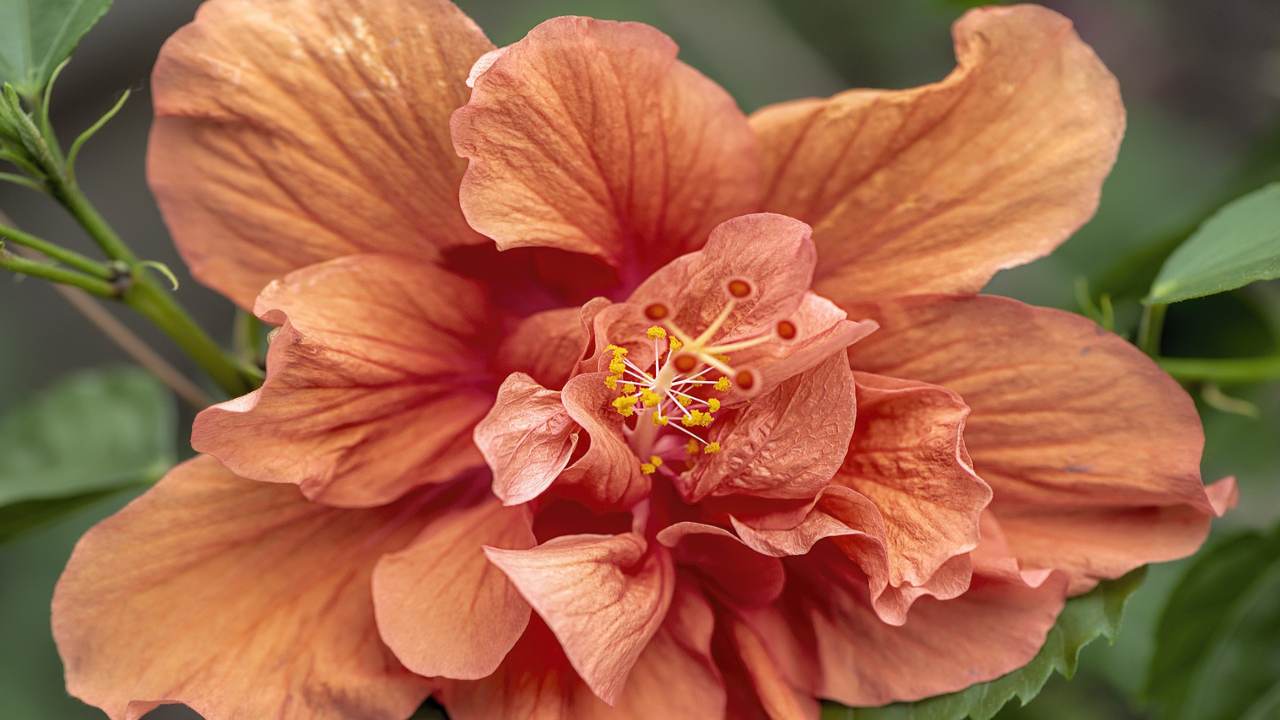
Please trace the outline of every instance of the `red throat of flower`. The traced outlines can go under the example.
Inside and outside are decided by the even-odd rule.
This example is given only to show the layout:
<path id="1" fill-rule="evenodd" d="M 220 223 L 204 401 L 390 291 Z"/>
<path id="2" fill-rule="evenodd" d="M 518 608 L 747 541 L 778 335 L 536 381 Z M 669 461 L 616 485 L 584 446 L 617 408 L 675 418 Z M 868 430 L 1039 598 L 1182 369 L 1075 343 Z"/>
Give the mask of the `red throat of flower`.
<path id="1" fill-rule="evenodd" d="M 612 354 L 606 386 L 619 393 L 611 405 L 624 418 L 636 418 L 625 433 L 645 475 L 660 472 L 665 460 L 679 459 L 691 465 L 698 455 L 721 452 L 720 442 L 709 439 L 709 429 L 722 406 L 721 395 L 736 387 L 747 394 L 760 385 L 756 370 L 748 368 L 734 368 L 729 354 L 774 341 L 789 341 L 797 335 L 796 325 L 788 320 L 779 321 L 773 330 L 743 339 L 717 343 L 716 338 L 738 305 L 754 296 L 755 288 L 746 279 L 733 279 L 725 284 L 725 304 L 709 325 L 696 336 L 675 324 L 669 306 L 654 302 L 643 309 L 646 318 L 656 323 L 645 332 L 653 347 L 653 366 L 645 369 L 630 360 L 626 348 L 613 344 L 605 349 Z M 683 444 L 668 442 L 664 430 L 676 431 L 686 436 Z"/>

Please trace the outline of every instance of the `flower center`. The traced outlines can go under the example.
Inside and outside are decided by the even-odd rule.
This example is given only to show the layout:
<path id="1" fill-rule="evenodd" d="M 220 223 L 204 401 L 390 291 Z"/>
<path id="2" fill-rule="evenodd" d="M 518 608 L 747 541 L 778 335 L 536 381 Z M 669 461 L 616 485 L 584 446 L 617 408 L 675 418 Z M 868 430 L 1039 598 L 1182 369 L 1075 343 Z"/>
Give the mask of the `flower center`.
<path id="1" fill-rule="evenodd" d="M 754 289 L 747 280 L 733 279 L 726 284 L 726 303 L 707 327 L 696 336 L 673 323 L 668 305 L 654 302 L 643 310 L 647 318 L 657 323 L 646 330 L 646 338 L 653 346 L 653 366 L 644 369 L 628 358 L 629 350 L 613 344 L 605 349 L 613 354 L 605 386 L 619 393 L 611 405 L 624 418 L 635 418 L 635 422 L 624 430 L 645 474 L 655 474 L 672 455 L 684 456 L 686 464 L 692 464 L 696 456 L 721 452 L 721 443 L 705 438 L 723 401 L 713 395 L 726 393 L 734 386 L 749 391 L 759 383 L 755 370 L 732 367 L 729 355 L 776 339 L 791 340 L 798 334 L 794 323 L 783 319 L 773 331 L 731 342 L 716 343 L 715 338 L 740 302 L 753 295 Z M 663 430 L 674 430 L 686 436 L 684 444 L 664 442 Z"/>

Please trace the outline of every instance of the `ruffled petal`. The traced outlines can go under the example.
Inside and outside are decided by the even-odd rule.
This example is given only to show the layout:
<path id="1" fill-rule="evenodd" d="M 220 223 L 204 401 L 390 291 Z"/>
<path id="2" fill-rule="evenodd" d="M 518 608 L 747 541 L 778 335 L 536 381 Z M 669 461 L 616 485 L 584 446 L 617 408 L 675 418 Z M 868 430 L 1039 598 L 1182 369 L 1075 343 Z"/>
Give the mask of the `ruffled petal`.
<path id="1" fill-rule="evenodd" d="M 795 510 L 786 510 L 773 517 L 766 515 L 747 520 L 731 517 L 733 527 L 745 544 L 759 552 L 779 557 L 808 556 L 810 564 L 822 567 L 824 575 L 868 588 L 870 605 L 881 621 L 887 624 L 903 625 L 913 605 L 919 598 L 932 597 L 945 600 L 959 596 L 968 588 L 972 573 L 972 564 L 967 553 L 950 557 L 936 567 L 930 575 L 911 582 L 904 580 L 906 561 L 892 541 L 883 515 L 870 499 L 851 489 L 838 485 L 828 485 L 793 527 L 787 527 L 782 519 L 795 516 Z"/>
<path id="2" fill-rule="evenodd" d="M 568 464 L 579 439 L 580 429 L 565 410 L 560 392 L 548 390 L 523 373 L 516 373 L 509 376 L 499 389 L 496 401 L 489 413 L 476 427 L 474 434 L 475 442 L 493 473 L 493 492 L 505 505 L 515 505 L 530 501 L 547 489 Z"/>
<path id="3" fill-rule="evenodd" d="M 883 539 L 889 558 L 890 585 L 922 585 L 947 561 L 977 548 L 980 537 L 980 516 L 992 497 L 991 488 L 974 473 L 962 437 L 969 409 L 957 394 L 942 387 L 856 372 L 859 416 L 842 468 L 835 482 L 850 487 L 872 500 L 886 523 Z"/>
<path id="4" fill-rule="evenodd" d="M 714 620 L 709 603 L 694 590 L 695 584 L 682 579 L 677 584 L 666 619 L 632 668 L 627 685 L 612 708 L 595 696 L 574 672 L 555 638 L 537 618 L 497 672 L 481 681 L 446 684 L 443 701 L 451 717 L 457 720 L 476 720 L 537 718 L 541 720 L 647 720 L 651 718 L 725 718 L 725 688 L 711 656 L 711 639 Z"/>
<path id="5" fill-rule="evenodd" d="M 79 542 L 56 589 L 53 604 L 53 633 L 65 666 L 69 693 L 103 709 L 113 720 L 136 720 L 161 703 L 185 703 L 207 718 L 272 717 L 298 719 L 406 718 L 431 691 L 428 681 L 403 669 L 378 638 L 369 586 L 373 566 L 384 553 L 400 548 L 442 511 L 427 507 L 428 499 L 417 495 L 377 510 L 341 510 L 307 502 L 295 488 L 238 479 L 212 458 L 201 457 L 178 466 L 146 494 L 87 533 Z"/>
<path id="6" fill-rule="evenodd" d="M 482 546 L 522 550 L 536 545 L 527 508 L 504 508 L 479 484 L 480 493 L 469 487 L 469 497 L 441 498 L 450 505 L 450 514 L 432 522 L 404 549 L 381 558 L 373 573 L 373 594 L 378 628 L 383 640 L 407 668 L 422 676 L 473 679 L 492 674 L 523 633 L 530 618 L 530 608 L 507 578 L 487 561 Z"/>
<path id="7" fill-rule="evenodd" d="M 584 535 L 559 537 L 528 550 L 484 549 L 488 556 L 511 580 L 555 634 L 574 668 L 597 696 L 613 705 L 621 695 L 630 671 L 665 618 L 676 582 L 670 554 L 662 547 L 650 549 L 642 538 L 634 534 L 614 535 Z"/>
<path id="8" fill-rule="evenodd" d="M 924 292 L 977 292 L 996 271 L 1046 255 L 1093 215 L 1104 179 L 1116 158 L 1125 120 L 1116 80 L 1073 30 L 1069 20 L 1043 7 L 1025 6 L 978 9 L 964 16 L 953 28 L 958 68 L 942 82 L 906 91 L 852 90 L 825 100 L 801 100 L 765 108 L 751 117 L 764 146 L 768 190 L 764 207 L 812 224 L 819 257 L 816 291 L 839 302 Z"/>
<path id="9" fill-rule="evenodd" d="M 588 373 L 574 377 L 566 383 L 562 396 L 567 413 L 587 434 L 589 441 L 585 450 L 561 475 L 555 486 L 557 492 L 601 509 L 626 509 L 650 493 L 651 480 L 640 472 L 640 463 L 622 435 L 622 418 L 609 405 L 615 394 L 604 385 L 606 373 Z"/>
<path id="10" fill-rule="evenodd" d="M 698 72 L 676 60 L 677 46 L 661 32 L 642 24 L 564 17 L 543 22 L 518 42 L 486 60 L 474 79 L 473 97 L 453 118 L 453 137 L 459 154 L 471 161 L 461 187 L 461 205 L 471 225 L 506 249 L 527 246 L 550 247 L 597 256 L 617 268 L 624 283 L 631 284 L 673 258 L 701 246 L 716 223 L 754 209 L 759 199 L 759 159 L 751 129 L 729 95 Z"/>
<path id="11" fill-rule="evenodd" d="M 201 5 L 196 21 L 177 32 L 163 47 L 152 78 L 156 118 L 149 147 L 148 176 L 173 237 L 195 276 L 247 309 L 267 282 L 307 265 L 354 253 L 384 251 L 431 257 L 443 246 L 484 241 L 464 221 L 456 199 L 465 163 L 453 153 L 448 116 L 469 97 L 465 79 L 473 61 L 492 47 L 478 27 L 448 0 L 385 2 L 378 0 L 214 0 Z"/>
<path id="12" fill-rule="evenodd" d="M 680 522 L 662 529 L 656 537 L 659 542 L 671 549 L 678 567 L 696 571 L 722 598 L 735 605 L 748 606 L 766 605 L 776 599 L 782 592 L 785 580 L 782 564 L 777 558 L 754 551 L 732 533 L 720 527 L 694 522 Z"/>
<path id="13" fill-rule="evenodd" d="M 721 444 L 722 452 L 705 457 L 674 481 L 687 502 L 695 503 L 710 495 L 744 494 L 759 498 L 790 499 L 814 498 L 835 476 L 855 429 L 855 384 L 845 352 L 838 351 L 819 366 L 782 383 L 775 390 L 750 402 L 712 429 L 711 438 Z"/>
<path id="14" fill-rule="evenodd" d="M 1216 509 L 1200 480 L 1199 467 L 1203 438 L 1198 415 L 1188 395 L 1139 350 L 1080 316 L 987 296 L 927 296 L 860 305 L 850 309 L 876 318 L 882 329 L 850 350 L 851 366 L 862 370 L 941 385 L 958 393 L 972 410 L 963 434 L 976 471 L 995 490 L 992 508 L 1004 527 L 1012 551 L 1030 568 L 1062 569 L 1071 575 L 1073 593 L 1089 588 L 1098 578 L 1115 578 L 1143 564 L 1186 556 L 1202 543 Z"/>
<path id="15" fill-rule="evenodd" d="M 561 388 L 582 360 L 590 342 L 589 320 L 598 304 L 588 302 L 588 307 L 567 307 L 539 312 L 522 319 L 507 332 L 497 351 L 496 364 L 499 373 L 508 374 L 516 372 L 526 373 L 537 383 L 549 388 Z"/>
<path id="16" fill-rule="evenodd" d="M 207 409 L 196 418 L 191 444 L 198 450 L 216 456 L 237 474 L 260 481 L 296 483 L 310 499 L 338 506 L 371 506 L 391 501 L 417 485 L 447 481 L 484 462 L 471 440 L 472 427 L 486 414 L 493 398 L 487 364 L 492 342 L 485 334 L 489 312 L 480 287 L 428 264 L 388 255 L 349 256 L 297 271 L 266 288 L 255 309 L 265 321 L 283 325 L 270 346 L 266 384 L 251 394 Z"/>
<path id="17" fill-rule="evenodd" d="M 810 653 L 816 655 L 819 671 L 812 681 L 815 694 L 851 706 L 876 706 L 895 701 L 910 701 L 954 691 L 1001 676 L 1026 664 L 1037 654 L 1063 606 L 1066 592 L 1066 577 L 1056 574 L 1036 588 L 1014 580 L 977 575 L 966 593 L 952 599 L 923 598 L 916 602 L 904 625 L 885 624 L 869 603 L 865 582 L 828 576 L 825 565 L 812 563 L 808 557 L 787 560 L 789 590 L 784 602 L 787 631 L 807 640 Z"/>

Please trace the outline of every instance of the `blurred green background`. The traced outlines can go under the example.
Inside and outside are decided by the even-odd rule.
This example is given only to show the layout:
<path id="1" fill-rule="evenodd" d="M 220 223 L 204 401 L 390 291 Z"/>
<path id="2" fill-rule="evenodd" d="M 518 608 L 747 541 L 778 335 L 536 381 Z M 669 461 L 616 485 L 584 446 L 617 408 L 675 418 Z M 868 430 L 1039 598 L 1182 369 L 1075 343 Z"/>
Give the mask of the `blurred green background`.
<path id="1" fill-rule="evenodd" d="M 1274 0 L 1199 2 L 1129 0 L 1123 3 L 1078 0 L 1046 3 L 1069 16 L 1120 80 L 1129 114 L 1129 130 L 1096 218 L 1065 246 L 1044 261 L 998 275 L 988 291 L 1077 311 L 1072 289 L 1083 276 L 1097 292 L 1115 293 L 1121 331 L 1133 326 L 1137 305 L 1166 247 L 1226 200 L 1280 177 L 1280 4 Z M 684 59 L 724 85 L 747 111 L 784 99 L 833 93 L 849 87 L 907 87 L 941 79 L 954 64 L 948 26 L 970 3 L 939 0 L 549 0 L 460 0 L 498 45 L 514 41 L 541 19 L 566 13 L 639 20 L 658 26 L 679 41 Z M 137 93 L 122 112 L 87 148 L 79 166 L 84 189 L 141 255 L 169 264 L 183 281 L 179 297 L 209 329 L 230 338 L 231 305 L 190 280 L 171 245 L 144 182 L 144 153 L 150 115 L 147 73 L 164 39 L 193 16 L 197 0 L 117 0 L 116 6 L 88 36 L 59 83 L 53 105 L 55 123 L 65 139 L 94 121 L 126 87 Z M 52 586 L 75 540 L 87 527 L 125 501 L 117 496 L 0 547 L 0 716 L 10 719 L 102 717 L 66 696 L 48 628 L 48 602 Z M 74 370 L 128 362 L 127 358 L 83 320 L 47 284 L 0 275 L 0 412 Z M 1028 718 L 1150 718 L 1140 693 L 1158 613 L 1186 562 L 1154 568 L 1130 604 L 1123 633 L 1114 647 L 1098 642 L 1086 649 L 1080 673 L 1071 683 L 1057 677 L 1033 705 L 1001 715 Z M 1225 393 L 1255 404 L 1260 416 L 1252 418 L 1201 406 L 1208 440 L 1204 476 L 1238 475 L 1243 502 L 1217 529 L 1272 526 L 1280 516 L 1280 385 L 1223 387 Z M 1167 355 L 1232 356 L 1265 354 L 1280 349 L 1280 286 L 1271 283 L 1171 307 L 1164 348 Z M 87 252 L 93 249 L 64 214 L 46 199 L 14 186 L 0 185 L 0 208 L 22 228 Z M 199 374 L 156 333 L 122 313 L 123 319 L 180 367 Z M 176 441 L 184 455 L 191 411 L 182 407 Z M 192 717 L 183 710 L 163 709 L 150 717 Z"/>

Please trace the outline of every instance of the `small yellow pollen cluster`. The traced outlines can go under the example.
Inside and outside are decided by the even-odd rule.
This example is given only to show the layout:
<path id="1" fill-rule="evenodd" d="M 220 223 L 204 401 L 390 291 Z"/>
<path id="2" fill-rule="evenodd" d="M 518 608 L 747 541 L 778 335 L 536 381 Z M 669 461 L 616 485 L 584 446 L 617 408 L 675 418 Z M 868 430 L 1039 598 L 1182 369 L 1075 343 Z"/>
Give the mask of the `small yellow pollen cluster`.
<path id="1" fill-rule="evenodd" d="M 709 427 L 714 420 L 712 413 L 694 409 L 685 414 L 681 421 L 682 425 L 689 427 Z"/>
<path id="2" fill-rule="evenodd" d="M 625 358 L 629 351 L 625 348 L 611 344 L 605 349 L 613 354 L 609 366 L 609 374 L 604 381 L 607 388 L 614 391 L 619 389 L 618 384 L 626 370 Z M 623 386 L 623 393 L 629 395 L 634 393 L 634 385 L 626 382 Z M 621 413 L 621 408 L 615 403 Z M 629 416 L 631 413 L 622 413 Z"/>
<path id="3" fill-rule="evenodd" d="M 728 392 L 730 388 L 730 381 L 727 376 L 722 376 L 715 382 L 714 389 L 720 392 Z"/>
<path id="4" fill-rule="evenodd" d="M 656 455 L 651 455 L 648 462 L 641 464 L 641 472 L 646 475 L 653 475 L 663 463 L 662 458 Z"/>

